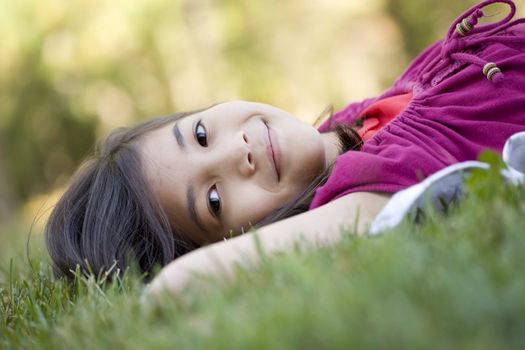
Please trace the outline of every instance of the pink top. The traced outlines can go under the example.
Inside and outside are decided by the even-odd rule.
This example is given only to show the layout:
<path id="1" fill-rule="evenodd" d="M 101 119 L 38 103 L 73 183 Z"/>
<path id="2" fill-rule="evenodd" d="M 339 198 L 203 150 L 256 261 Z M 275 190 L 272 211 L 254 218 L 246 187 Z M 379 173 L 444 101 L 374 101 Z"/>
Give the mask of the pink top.
<path id="1" fill-rule="evenodd" d="M 392 120 L 373 135 L 367 137 L 361 151 L 348 151 L 337 158 L 332 172 L 326 183 L 318 188 L 310 207 L 312 209 L 352 192 L 396 192 L 417 183 L 422 179 L 451 164 L 463 161 L 477 159 L 480 152 L 488 148 L 500 152 L 506 139 L 515 133 L 525 130 L 525 38 L 524 18 L 509 22 L 516 11 L 512 0 L 487 0 L 471 9 L 453 23 L 445 40 L 434 44 L 417 57 L 395 83 L 380 96 L 349 105 L 337 113 L 320 127 L 321 132 L 329 132 L 335 123 L 353 123 L 373 102 L 401 94 L 411 93 L 412 97 L 407 106 Z M 498 23 L 477 25 L 477 20 L 484 15 L 480 8 L 494 2 L 503 2 L 511 8 L 510 14 Z M 456 27 L 465 18 L 474 29 L 467 33 L 456 31 Z M 499 68 L 489 73 L 484 67 L 491 61 Z"/>

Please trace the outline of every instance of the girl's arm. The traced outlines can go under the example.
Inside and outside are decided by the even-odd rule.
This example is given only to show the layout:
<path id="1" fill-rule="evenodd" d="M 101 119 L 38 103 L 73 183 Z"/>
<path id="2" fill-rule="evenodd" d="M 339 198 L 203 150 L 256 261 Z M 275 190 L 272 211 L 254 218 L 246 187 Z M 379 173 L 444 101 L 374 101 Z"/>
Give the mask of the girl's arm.
<path id="1" fill-rule="evenodd" d="M 231 239 L 206 246 L 182 256 L 163 268 L 150 285 L 149 291 L 157 295 L 164 290 L 168 290 L 174 294 L 179 294 L 190 281 L 195 278 L 194 274 L 209 276 L 216 276 L 233 277 L 234 265 L 239 264 L 244 266 L 258 263 L 260 259 L 259 248 L 266 253 L 289 251 L 297 245 L 310 245 L 325 246 L 332 245 L 341 239 L 341 228 L 355 228 L 359 234 L 366 232 L 369 225 L 389 199 L 390 194 L 382 194 L 361 192 L 350 194 L 329 203 L 321 207 L 269 225 L 259 229 L 253 234 L 249 233 Z"/>

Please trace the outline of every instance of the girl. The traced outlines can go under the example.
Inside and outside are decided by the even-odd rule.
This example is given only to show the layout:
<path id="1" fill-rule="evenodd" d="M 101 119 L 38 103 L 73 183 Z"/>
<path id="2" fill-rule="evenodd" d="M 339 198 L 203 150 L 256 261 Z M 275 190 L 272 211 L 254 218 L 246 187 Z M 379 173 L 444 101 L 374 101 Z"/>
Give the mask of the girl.
<path id="1" fill-rule="evenodd" d="M 278 108 L 257 103 L 237 101 L 219 104 L 203 110 L 156 119 L 129 129 L 119 130 L 110 135 L 96 155 L 83 166 L 55 208 L 46 227 L 47 245 L 57 274 L 68 276 L 78 264 L 83 271 L 97 273 L 110 269 L 119 270 L 136 263 L 143 272 L 151 272 L 154 266 L 168 264 L 152 284 L 153 292 L 166 288 L 176 293 L 197 273 L 227 275 L 236 263 L 256 263 L 261 250 L 268 252 L 291 249 L 296 243 L 325 245 L 337 242 L 344 226 L 356 227 L 357 232 L 366 232 L 368 225 L 386 203 L 391 195 L 452 164 L 477 158 L 478 153 L 487 148 L 501 152 L 505 140 L 514 133 L 525 130 L 525 31 L 523 19 L 510 22 L 516 10 L 512 0 L 487 0 L 468 11 L 453 24 L 444 41 L 433 45 L 416 58 L 403 75 L 380 96 L 351 104 L 331 117 L 317 130 L 302 123 Z M 477 23 L 483 15 L 482 7 L 495 2 L 505 3 L 510 9 L 509 15 L 498 23 L 481 25 Z M 241 234 L 254 227 L 258 228 L 257 234 Z"/>

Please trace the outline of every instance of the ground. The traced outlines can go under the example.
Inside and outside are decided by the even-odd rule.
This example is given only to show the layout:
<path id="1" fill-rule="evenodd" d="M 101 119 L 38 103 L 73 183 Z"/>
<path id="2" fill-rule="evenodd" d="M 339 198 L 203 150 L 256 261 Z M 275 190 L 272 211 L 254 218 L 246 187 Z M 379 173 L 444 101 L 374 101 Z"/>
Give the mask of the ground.
<path id="1" fill-rule="evenodd" d="M 333 248 L 299 251 L 266 259 L 260 267 L 239 271 L 235 282 L 215 281 L 188 287 L 184 304 L 167 297 L 158 304 L 144 296 L 140 277 L 130 274 L 113 284 L 78 278 L 73 285 L 52 279 L 39 233 L 34 235 L 27 255 L 25 244 L 26 232 L 15 225 L 3 234 L 0 252 L 0 349 L 33 348 L 143 349 L 148 348 L 235 349 L 313 349 L 386 348 L 391 349 L 422 348 L 473 348 L 477 349 L 518 348 L 525 340 L 525 276 L 520 270 L 525 264 L 525 188 L 505 186 L 496 170 L 489 173 L 477 173 L 468 181 L 469 197 L 445 217 L 430 213 L 423 224 L 415 226 L 407 222 L 400 227 L 379 237 L 356 237 L 349 232 L 341 243 Z M 497 158 L 492 155 L 485 159 L 497 164 Z"/>

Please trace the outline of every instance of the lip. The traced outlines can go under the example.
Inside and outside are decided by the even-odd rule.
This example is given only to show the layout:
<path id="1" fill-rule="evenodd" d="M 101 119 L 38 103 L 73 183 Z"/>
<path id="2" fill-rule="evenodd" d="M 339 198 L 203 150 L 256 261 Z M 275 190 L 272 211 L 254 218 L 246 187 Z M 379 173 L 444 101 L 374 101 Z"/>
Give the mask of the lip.
<path id="1" fill-rule="evenodd" d="M 281 177 L 281 155 L 278 138 L 277 134 L 268 124 L 264 123 L 267 129 L 268 133 L 268 143 L 266 146 L 266 152 L 271 163 L 276 173 L 277 177 L 277 181 L 279 182 Z"/>

